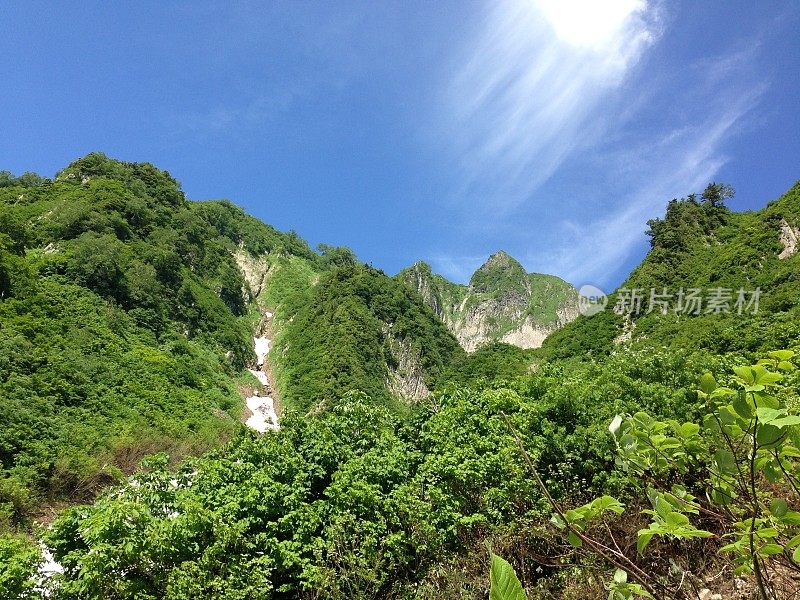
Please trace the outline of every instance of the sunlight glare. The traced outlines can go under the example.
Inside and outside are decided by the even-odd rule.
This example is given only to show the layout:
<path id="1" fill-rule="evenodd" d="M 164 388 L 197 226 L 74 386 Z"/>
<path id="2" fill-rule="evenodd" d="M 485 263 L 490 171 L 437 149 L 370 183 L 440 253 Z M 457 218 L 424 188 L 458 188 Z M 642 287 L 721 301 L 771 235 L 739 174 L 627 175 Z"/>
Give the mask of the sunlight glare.
<path id="1" fill-rule="evenodd" d="M 596 47 L 606 45 L 625 25 L 631 16 L 645 11 L 648 3 L 644 0 L 606 0 L 601 2 L 596 0 L 534 0 L 535 5 L 546 19 L 559 39 L 575 46 L 586 47 Z"/>

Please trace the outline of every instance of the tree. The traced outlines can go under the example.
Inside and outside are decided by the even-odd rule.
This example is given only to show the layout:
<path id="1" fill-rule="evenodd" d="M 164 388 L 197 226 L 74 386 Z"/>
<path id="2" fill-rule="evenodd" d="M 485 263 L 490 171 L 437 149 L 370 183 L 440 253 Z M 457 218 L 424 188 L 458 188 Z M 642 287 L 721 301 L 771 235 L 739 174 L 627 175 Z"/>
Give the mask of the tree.
<path id="1" fill-rule="evenodd" d="M 724 201 L 735 196 L 735 189 L 730 185 L 723 183 L 716 183 L 712 182 L 706 187 L 701 196 L 704 204 L 714 208 L 724 206 Z"/>
<path id="2" fill-rule="evenodd" d="M 324 268 L 331 268 L 343 266 L 352 266 L 358 263 L 356 256 L 352 250 L 346 247 L 338 247 L 322 243 L 316 247 L 322 256 L 322 264 Z"/>

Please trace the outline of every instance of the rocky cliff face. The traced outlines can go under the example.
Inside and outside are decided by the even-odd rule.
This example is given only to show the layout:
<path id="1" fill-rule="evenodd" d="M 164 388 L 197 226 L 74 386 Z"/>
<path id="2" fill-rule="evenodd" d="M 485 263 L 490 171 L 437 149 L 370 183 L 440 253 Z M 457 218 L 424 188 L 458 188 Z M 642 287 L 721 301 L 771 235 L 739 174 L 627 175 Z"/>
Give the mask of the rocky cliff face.
<path id="1" fill-rule="evenodd" d="M 785 219 L 782 219 L 780 225 L 780 241 L 783 246 L 783 249 L 777 258 L 784 260 L 792 257 L 797 253 L 798 245 L 798 240 L 800 237 L 800 230 L 791 226 Z"/>
<path id="2" fill-rule="evenodd" d="M 421 357 L 413 350 L 408 342 L 401 340 L 389 335 L 387 340 L 392 359 L 391 364 L 387 365 L 387 371 L 386 386 L 392 394 L 409 402 L 414 402 L 427 397 L 429 391 L 425 383 L 425 375 L 422 365 Z"/>
<path id="3" fill-rule="evenodd" d="M 419 262 L 398 275 L 406 284 L 418 291 L 425 301 L 455 335 L 466 351 L 473 351 L 484 344 L 499 341 L 525 348 L 538 348 L 549 334 L 578 317 L 578 292 L 568 283 L 555 276 L 527 273 L 520 263 L 504 252 L 496 252 L 473 275 L 468 286 L 455 284 L 432 272 L 427 264 Z"/>

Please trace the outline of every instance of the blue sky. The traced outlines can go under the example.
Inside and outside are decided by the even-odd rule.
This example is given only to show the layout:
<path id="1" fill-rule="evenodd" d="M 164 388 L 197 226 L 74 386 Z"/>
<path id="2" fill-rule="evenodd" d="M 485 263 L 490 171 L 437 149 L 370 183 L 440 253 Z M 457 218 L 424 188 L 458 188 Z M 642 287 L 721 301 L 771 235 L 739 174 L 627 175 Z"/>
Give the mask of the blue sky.
<path id="1" fill-rule="evenodd" d="M 310 242 L 348 245 L 364 260 L 392 274 L 421 258 L 450 279 L 464 281 L 494 250 L 505 249 L 532 271 L 555 273 L 578 285 L 591 282 L 607 289 L 619 283 L 646 252 L 645 220 L 661 215 L 668 199 L 700 191 L 710 179 L 730 183 L 738 190 L 733 209 L 759 208 L 789 188 L 800 176 L 800 3 L 793 1 L 672 2 L 648 0 L 539 0 L 406 2 L 156 2 L 120 3 L 6 1 L 0 4 L 0 169 L 52 175 L 72 160 L 96 149 L 123 160 L 151 162 L 177 176 L 190 199 L 228 198 L 275 227 L 295 230 Z"/>

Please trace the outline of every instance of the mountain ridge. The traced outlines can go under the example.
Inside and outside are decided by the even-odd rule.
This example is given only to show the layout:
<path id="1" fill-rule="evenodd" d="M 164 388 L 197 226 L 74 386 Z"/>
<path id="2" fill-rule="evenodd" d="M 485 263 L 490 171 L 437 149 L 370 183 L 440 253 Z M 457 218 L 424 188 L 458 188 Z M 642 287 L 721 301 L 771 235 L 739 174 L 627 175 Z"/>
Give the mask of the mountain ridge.
<path id="1" fill-rule="evenodd" d="M 737 212 L 729 210 L 714 193 L 719 184 L 710 184 L 702 198 L 692 195 L 668 202 L 664 217 L 649 220 L 647 233 L 651 240 L 650 251 L 617 290 L 609 294 L 606 309 L 591 316 L 582 316 L 550 337 L 542 346 L 543 355 L 549 357 L 593 359 L 611 353 L 623 343 L 646 344 L 648 339 L 658 339 L 675 346 L 707 348 L 717 352 L 746 351 L 789 346 L 798 333 L 797 322 L 800 317 L 800 275 L 796 241 L 800 223 L 800 184 L 799 180 L 779 198 L 768 202 L 762 209 Z M 678 294 L 689 289 L 701 290 L 703 303 L 697 315 L 676 311 Z M 638 314 L 618 315 L 612 309 L 620 304 L 620 292 L 630 295 L 631 290 L 637 290 L 645 296 Z M 736 306 L 739 291 L 746 292 L 746 301 L 757 289 L 759 297 L 757 314 L 739 314 Z M 659 310 L 648 310 L 651 289 L 656 294 L 668 293 L 671 303 L 666 315 Z M 724 291 L 726 306 L 720 312 L 709 312 L 706 303 L 712 290 Z"/>
<path id="2" fill-rule="evenodd" d="M 575 319 L 578 313 L 578 294 L 573 286 L 556 276 L 537 273 L 527 273 L 520 263 L 501 249 L 493 254 L 472 274 L 468 285 L 454 283 L 433 272 L 427 263 L 419 261 L 395 276 L 420 294 L 426 303 L 448 327 L 465 350 L 472 352 L 483 346 L 497 342 L 507 343 L 525 349 L 538 348 L 549 334 Z"/>

